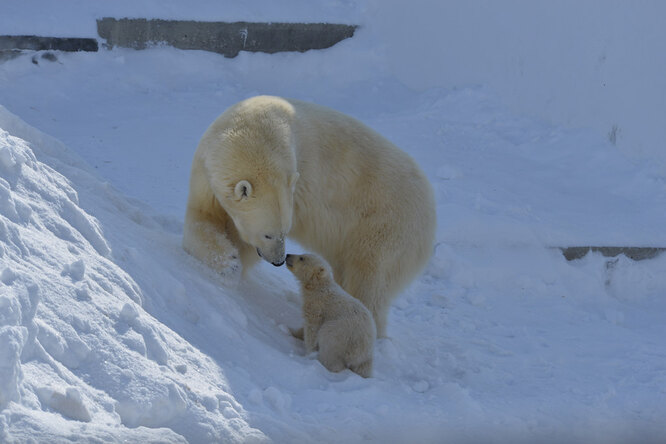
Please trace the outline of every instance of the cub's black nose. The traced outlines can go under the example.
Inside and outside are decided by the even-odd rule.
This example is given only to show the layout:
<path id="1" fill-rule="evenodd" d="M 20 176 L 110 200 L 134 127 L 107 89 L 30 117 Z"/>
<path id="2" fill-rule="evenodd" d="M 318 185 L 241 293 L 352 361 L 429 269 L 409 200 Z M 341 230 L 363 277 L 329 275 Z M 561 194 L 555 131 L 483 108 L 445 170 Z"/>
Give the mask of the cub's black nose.
<path id="1" fill-rule="evenodd" d="M 292 266 L 293 262 L 293 255 L 289 254 L 286 255 L 286 259 L 285 261 L 288 267 Z"/>

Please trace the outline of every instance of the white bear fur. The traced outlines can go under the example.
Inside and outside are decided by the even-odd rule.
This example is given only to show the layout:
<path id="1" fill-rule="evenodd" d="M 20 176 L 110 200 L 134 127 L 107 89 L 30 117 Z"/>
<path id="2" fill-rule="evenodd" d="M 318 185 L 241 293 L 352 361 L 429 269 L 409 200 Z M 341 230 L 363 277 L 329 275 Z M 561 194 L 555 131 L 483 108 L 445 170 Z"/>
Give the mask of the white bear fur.
<path id="1" fill-rule="evenodd" d="M 376 327 L 371 313 L 362 303 L 343 290 L 333 279 L 333 273 L 329 265 L 316 255 L 308 254 L 306 255 L 287 255 L 286 262 L 288 268 L 300 282 L 303 301 L 304 335 L 305 349 L 308 354 L 318 350 L 318 359 L 329 371 L 338 372 L 348 368 L 366 378 L 371 377 L 373 362 L 373 349 L 376 336 Z"/>
<path id="2" fill-rule="evenodd" d="M 285 258 L 284 238 L 288 235 L 306 248 L 321 255 L 331 266 L 337 281 L 346 291 L 363 302 L 373 315 L 380 336 L 385 336 L 389 306 L 398 293 L 422 270 L 432 253 L 436 221 L 433 191 L 423 172 L 409 156 L 383 137 L 357 120 L 331 109 L 302 101 L 260 95 L 232 106 L 214 121 L 202 137 L 193 159 L 183 241 L 184 249 L 222 274 L 237 275 L 242 268 L 243 273 L 261 257 L 278 266 Z"/>

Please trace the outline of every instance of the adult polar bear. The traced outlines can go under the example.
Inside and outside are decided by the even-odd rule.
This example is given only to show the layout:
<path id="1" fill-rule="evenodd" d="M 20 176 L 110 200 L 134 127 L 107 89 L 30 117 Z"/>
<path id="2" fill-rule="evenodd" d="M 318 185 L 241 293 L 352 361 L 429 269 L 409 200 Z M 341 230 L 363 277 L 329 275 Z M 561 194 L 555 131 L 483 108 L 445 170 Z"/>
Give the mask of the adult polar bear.
<path id="1" fill-rule="evenodd" d="M 357 120 L 328 108 L 300 101 L 270 96 L 257 96 L 232 106 L 214 121 L 202 137 L 193 159 L 183 241 L 184 249 L 222 274 L 245 271 L 261 257 L 277 267 L 285 262 L 285 237 L 289 236 L 305 247 L 321 255 L 332 267 L 336 281 L 349 293 L 363 302 L 372 313 L 376 323 L 378 336 L 385 336 L 389 306 L 398 293 L 422 270 L 432 253 L 436 221 L 433 191 L 424 174 L 412 159 L 390 142 Z"/>

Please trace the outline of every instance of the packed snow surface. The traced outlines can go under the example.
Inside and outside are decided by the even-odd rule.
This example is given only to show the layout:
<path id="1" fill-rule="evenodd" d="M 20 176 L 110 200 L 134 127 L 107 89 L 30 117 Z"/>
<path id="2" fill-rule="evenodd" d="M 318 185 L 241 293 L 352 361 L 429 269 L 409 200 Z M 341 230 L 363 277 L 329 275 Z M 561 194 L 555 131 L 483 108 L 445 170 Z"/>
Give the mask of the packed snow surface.
<path id="1" fill-rule="evenodd" d="M 355 37 L 327 50 L 300 54 L 245 54 L 231 60 L 209 53 L 159 47 L 144 51 L 116 49 L 97 53 L 56 54 L 55 62 L 33 53 L 0 63 L 0 442 L 170 442 L 428 443 L 451 442 L 663 442 L 666 438 L 666 272 L 666 254 L 641 262 L 592 254 L 568 263 L 556 247 L 576 245 L 666 246 L 666 179 L 661 168 L 616 148 L 602 131 L 565 128 L 510 111 L 489 87 L 434 88 L 418 93 L 406 87 L 388 70 L 371 29 L 360 29 Z M 287 330 L 301 324 L 299 290 L 289 271 L 261 263 L 243 283 L 228 282 L 183 252 L 180 246 L 190 162 L 198 140 L 210 122 L 230 104 L 262 92 L 313 101 L 356 116 L 404 149 L 421 165 L 435 188 L 438 214 L 437 245 L 425 272 L 393 303 L 387 337 L 376 342 L 374 377 L 366 380 L 349 371 L 329 374 Z M 365 17 L 362 9 L 341 1 L 302 12 L 303 17 Z M 183 18 L 182 10 L 167 7 L 171 18 Z M 99 13 L 88 8 L 79 19 Z M 230 14 L 246 13 L 238 5 Z M 29 26 L 25 17 L 15 27 Z"/>

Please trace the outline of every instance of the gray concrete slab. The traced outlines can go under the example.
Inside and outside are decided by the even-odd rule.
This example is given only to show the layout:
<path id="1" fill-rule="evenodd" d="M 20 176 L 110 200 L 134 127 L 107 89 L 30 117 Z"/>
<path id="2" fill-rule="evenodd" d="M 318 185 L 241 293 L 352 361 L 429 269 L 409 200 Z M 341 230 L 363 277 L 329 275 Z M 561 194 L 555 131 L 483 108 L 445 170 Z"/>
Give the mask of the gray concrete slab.
<path id="1" fill-rule="evenodd" d="M 353 36 L 356 26 L 352 25 L 321 23 L 263 23 L 241 22 L 203 22 L 193 21 L 101 18 L 97 20 L 98 35 L 106 40 L 108 47 L 116 46 L 139 49 L 143 49 L 152 44 L 165 44 L 181 49 L 188 49 L 212 51 L 228 57 L 234 57 L 241 51 L 274 53 L 285 51 L 295 51 L 302 52 L 313 49 L 322 49 L 330 47 L 342 40 Z"/>
<path id="2" fill-rule="evenodd" d="M 606 257 L 614 257 L 622 254 L 634 260 L 641 260 L 653 258 L 666 251 L 666 248 L 660 247 L 624 247 L 592 246 L 576 246 L 574 247 L 559 247 L 566 259 L 569 261 L 582 258 L 591 251 L 594 252 L 599 252 Z"/>
<path id="3" fill-rule="evenodd" d="M 77 51 L 98 51 L 98 43 L 96 39 L 90 38 L 72 38 L 50 37 L 45 37 L 30 35 L 0 35 L 0 51 L 10 53 L 19 50 L 31 50 L 35 51 L 52 50 L 76 52 Z"/>

